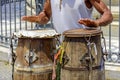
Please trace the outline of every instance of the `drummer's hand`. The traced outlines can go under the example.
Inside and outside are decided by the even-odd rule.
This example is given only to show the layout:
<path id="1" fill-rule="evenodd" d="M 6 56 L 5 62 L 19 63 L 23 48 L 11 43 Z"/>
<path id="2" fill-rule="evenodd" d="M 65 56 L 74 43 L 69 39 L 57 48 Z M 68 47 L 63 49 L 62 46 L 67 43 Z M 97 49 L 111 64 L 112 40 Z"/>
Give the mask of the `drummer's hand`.
<path id="1" fill-rule="evenodd" d="M 37 16 L 23 16 L 22 19 L 23 21 L 34 22 L 40 24 L 46 24 L 49 20 L 46 16 L 44 12 L 42 12 Z"/>
<path id="2" fill-rule="evenodd" d="M 89 19 L 81 19 L 77 22 L 84 25 L 88 27 L 98 27 L 99 25 L 97 21 Z"/>

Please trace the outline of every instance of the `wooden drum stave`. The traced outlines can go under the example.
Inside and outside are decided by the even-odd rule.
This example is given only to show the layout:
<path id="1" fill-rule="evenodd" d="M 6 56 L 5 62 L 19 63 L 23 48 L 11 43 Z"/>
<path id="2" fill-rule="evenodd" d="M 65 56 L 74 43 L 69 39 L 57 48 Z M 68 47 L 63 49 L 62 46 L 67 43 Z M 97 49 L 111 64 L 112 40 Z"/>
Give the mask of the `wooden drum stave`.
<path id="1" fill-rule="evenodd" d="M 94 30 L 80 29 L 73 29 L 75 30 L 70 30 L 66 31 L 63 33 L 64 37 L 64 42 L 63 40 L 64 46 L 65 56 L 67 56 L 67 59 L 64 59 L 65 63 L 67 61 L 68 62 L 64 64 L 64 63 L 63 61 L 64 66 L 63 64 L 63 66 L 61 70 L 61 80 L 105 80 L 104 65 L 102 50 L 101 45 L 101 35 L 102 31 L 98 30 Z"/>
<path id="2" fill-rule="evenodd" d="M 22 31 L 16 34 L 15 32 L 14 37 L 15 35 L 18 39 L 18 44 L 16 50 L 16 56 L 17 56 L 15 61 L 14 70 L 14 80 L 51 80 L 52 78 L 51 79 L 52 73 L 52 67 L 53 63 L 51 55 L 55 49 L 56 45 L 55 44 L 55 37 L 57 37 L 60 35 L 53 30 L 34 30 L 32 31 Z"/>

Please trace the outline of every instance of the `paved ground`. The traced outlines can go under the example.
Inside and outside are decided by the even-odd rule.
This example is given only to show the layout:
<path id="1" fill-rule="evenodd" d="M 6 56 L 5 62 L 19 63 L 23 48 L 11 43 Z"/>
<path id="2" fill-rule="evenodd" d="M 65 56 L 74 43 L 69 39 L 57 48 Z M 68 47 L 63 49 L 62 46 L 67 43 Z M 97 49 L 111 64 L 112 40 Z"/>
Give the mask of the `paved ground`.
<path id="1" fill-rule="evenodd" d="M 2 61 L 0 61 L 0 80 L 12 80 L 11 74 L 12 75 L 11 73 L 12 69 L 11 71 L 11 66 L 7 64 L 9 63 Z"/>
<path id="2" fill-rule="evenodd" d="M 8 54 L 6 52 L 9 50 L 7 48 L 1 47 L 0 48 L 0 80 L 12 80 L 11 74 L 12 76 L 11 72 L 12 74 L 12 67 L 8 62 Z"/>

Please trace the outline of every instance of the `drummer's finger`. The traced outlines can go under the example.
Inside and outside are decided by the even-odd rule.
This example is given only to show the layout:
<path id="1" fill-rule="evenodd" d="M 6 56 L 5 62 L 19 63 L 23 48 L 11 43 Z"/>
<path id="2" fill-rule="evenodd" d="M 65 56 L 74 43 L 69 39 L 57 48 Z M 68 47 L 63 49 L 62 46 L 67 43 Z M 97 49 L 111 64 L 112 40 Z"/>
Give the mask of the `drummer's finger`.
<path id="1" fill-rule="evenodd" d="M 27 16 L 22 16 L 21 20 L 26 20 L 27 18 Z"/>
<path id="2" fill-rule="evenodd" d="M 24 21 L 33 22 L 37 22 L 38 20 L 38 16 L 26 16 L 22 17 L 23 22 Z"/>
<path id="3" fill-rule="evenodd" d="M 79 22 L 80 24 L 87 25 L 86 21 L 84 20 L 80 20 Z"/>

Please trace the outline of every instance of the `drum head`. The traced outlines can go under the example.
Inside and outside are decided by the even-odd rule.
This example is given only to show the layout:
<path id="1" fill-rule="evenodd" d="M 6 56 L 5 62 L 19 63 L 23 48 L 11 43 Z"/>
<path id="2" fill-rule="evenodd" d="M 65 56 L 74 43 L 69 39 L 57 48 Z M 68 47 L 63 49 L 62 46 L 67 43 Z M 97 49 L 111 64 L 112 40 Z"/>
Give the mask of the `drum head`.
<path id="1" fill-rule="evenodd" d="M 60 35 L 61 34 L 59 34 L 53 29 L 41 29 L 39 30 L 28 30 L 30 31 L 26 30 L 22 30 L 18 32 L 16 32 L 14 33 L 14 37 L 21 38 L 53 38 Z"/>
<path id="2" fill-rule="evenodd" d="M 99 35 L 103 32 L 101 30 L 93 29 L 71 29 L 73 30 L 68 30 L 63 33 L 64 36 L 69 37 L 86 37 Z"/>

